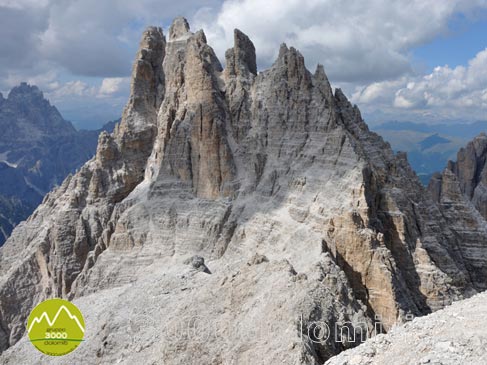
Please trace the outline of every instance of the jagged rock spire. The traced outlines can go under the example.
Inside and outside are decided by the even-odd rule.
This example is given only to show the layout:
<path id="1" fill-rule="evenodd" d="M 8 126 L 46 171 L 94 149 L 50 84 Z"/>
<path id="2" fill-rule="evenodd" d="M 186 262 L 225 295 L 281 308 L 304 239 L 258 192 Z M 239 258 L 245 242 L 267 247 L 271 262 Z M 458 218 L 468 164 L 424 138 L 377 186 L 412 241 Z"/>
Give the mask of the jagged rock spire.
<path id="1" fill-rule="evenodd" d="M 310 88 L 311 84 L 311 73 L 306 69 L 303 55 L 294 47 L 289 47 L 289 49 L 285 43 L 282 43 L 279 50 L 278 56 L 272 67 L 274 69 L 279 70 L 279 74 L 289 82 L 289 87 L 293 89 Z"/>
<path id="2" fill-rule="evenodd" d="M 183 17 L 178 17 L 173 20 L 173 21 L 170 27 L 169 32 L 169 41 L 173 41 L 185 36 L 189 33 L 190 29 L 190 27 L 188 21 Z"/>
<path id="3" fill-rule="evenodd" d="M 154 190 L 158 190 L 158 182 L 175 176 L 197 196 L 212 199 L 232 194 L 233 168 L 232 154 L 226 138 L 226 111 L 224 97 L 220 90 L 221 86 L 220 74 L 222 67 L 212 48 L 206 42 L 206 36 L 202 30 L 192 33 L 185 18 L 177 18 L 171 26 L 164 71 L 166 86 L 168 93 L 161 106 L 158 117 L 160 134 L 150 160 L 146 175 L 154 184 Z"/>
<path id="4" fill-rule="evenodd" d="M 147 108 L 158 108 L 163 97 L 164 89 L 164 77 L 162 71 L 162 66 L 165 54 L 165 48 L 166 42 L 161 28 L 157 27 L 149 27 L 143 33 L 132 71 L 131 82 L 131 93 L 129 101 L 129 105 L 141 111 Z"/>
<path id="5" fill-rule="evenodd" d="M 457 156 L 457 161 L 454 165 L 454 172 L 459 178 L 462 191 L 468 198 L 474 200 L 480 207 L 484 206 L 487 207 L 487 193 L 484 192 L 487 188 L 487 137 L 485 133 L 482 133 L 476 137 L 464 148 L 460 149 Z M 487 208 L 484 208 L 484 215 L 487 220 Z M 483 194 L 483 197 L 479 196 Z"/>
<path id="6" fill-rule="evenodd" d="M 466 147 L 460 149 L 457 155 L 457 162 L 449 161 L 443 175 L 436 175 L 430 180 L 429 188 L 436 200 L 440 202 L 457 190 L 469 201 L 470 201 L 486 220 L 487 218 L 487 137 L 486 133 L 482 133 L 470 141 Z"/>
<path id="7" fill-rule="evenodd" d="M 367 129 L 357 108 L 351 105 L 339 89 L 333 98 L 323 69 L 319 67 L 313 76 L 306 68 L 303 56 L 293 47 L 281 46 L 279 56 L 271 68 L 255 75 L 255 52 L 248 37 L 235 31 L 235 47 L 228 55 L 229 69 L 225 74 L 203 32 L 192 33 L 185 18 L 179 18 L 172 24 L 167 45 L 159 28 L 151 28 L 144 34 L 133 71 L 132 94 L 115 137 L 105 134 L 100 137 L 99 154 L 50 195 L 27 222 L 15 230 L 0 254 L 0 344 L 0 350 L 22 338 L 26 317 L 38 299 L 55 295 L 82 300 L 87 293 L 96 293 L 100 301 L 110 300 L 110 308 L 85 307 L 87 322 L 93 326 L 88 344 L 74 353 L 73 363 L 82 363 L 87 356 L 102 356 L 94 361 L 116 362 L 125 343 L 127 312 L 118 308 L 151 313 L 154 328 L 141 327 L 143 339 L 165 331 L 162 326 L 182 324 L 171 322 L 197 313 L 222 328 L 229 341 L 223 345 L 220 338 L 209 338 L 203 343 L 186 338 L 170 338 L 150 345 L 147 351 L 127 351 L 135 362 L 161 361 L 168 364 L 202 362 L 195 354 L 205 353 L 205 362 L 235 361 L 235 349 L 250 349 L 236 355 L 241 363 L 255 363 L 255 357 L 270 364 L 295 359 L 301 364 L 320 363 L 343 348 L 342 344 L 317 344 L 304 337 L 305 345 L 296 347 L 296 318 L 302 318 L 304 325 L 324 321 L 333 329 L 336 321 L 371 324 L 379 314 L 386 329 L 409 313 L 422 315 L 483 287 L 470 278 L 475 265 L 469 265 L 461 250 L 473 257 L 483 257 L 485 248 L 460 244 L 471 232 L 478 242 L 486 242 L 486 234 L 450 227 L 436 205 L 426 195 L 403 156 L 396 157 L 388 144 Z M 203 256 L 211 269 L 212 275 L 183 272 L 186 257 Z M 262 331 L 265 338 L 232 337 L 236 328 L 255 328 L 256 322 L 277 325 L 272 331 Z M 257 253 L 269 258 L 258 263 L 251 259 Z M 107 328 L 113 341 L 105 345 Z M 266 343 L 266 352 L 254 340 Z"/>
<path id="8" fill-rule="evenodd" d="M 333 99 L 333 92 L 329 81 L 322 64 L 318 64 L 316 70 L 314 74 L 314 81 L 315 81 L 318 88 L 323 94 L 325 99 L 325 101 L 331 102 Z"/>
<path id="9" fill-rule="evenodd" d="M 442 174 L 435 174 L 431 179 L 428 186 L 428 191 L 439 205 L 443 214 L 453 229 L 462 232 L 462 239 L 459 244 L 472 280 L 476 285 L 484 290 L 487 289 L 487 255 L 485 251 L 487 239 L 481 237 L 487 233 L 487 138 L 486 134 L 481 134 L 468 143 L 466 147 L 459 150 L 456 162 L 449 161 Z"/>
<path id="10" fill-rule="evenodd" d="M 256 55 L 254 46 L 249 37 L 239 30 L 235 28 L 234 33 L 234 47 L 233 47 L 226 51 L 225 55 L 227 72 L 231 75 L 236 75 L 245 74 L 249 72 L 255 75 L 257 74 Z"/>

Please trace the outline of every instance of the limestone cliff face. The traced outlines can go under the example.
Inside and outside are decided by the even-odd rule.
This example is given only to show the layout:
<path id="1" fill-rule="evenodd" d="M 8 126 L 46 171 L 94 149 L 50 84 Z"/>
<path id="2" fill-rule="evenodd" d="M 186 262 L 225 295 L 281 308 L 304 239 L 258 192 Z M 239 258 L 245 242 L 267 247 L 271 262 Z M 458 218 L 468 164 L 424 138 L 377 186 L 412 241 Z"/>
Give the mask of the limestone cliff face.
<path id="1" fill-rule="evenodd" d="M 461 193 L 469 200 L 485 219 L 487 219 L 487 135 L 482 133 L 467 144 L 469 145 L 459 150 L 456 162 L 449 162 L 447 169 L 455 175 Z M 440 175 L 436 175 L 434 180 L 430 186 L 430 188 L 438 202 L 443 192 L 439 185 L 441 179 Z M 446 171 L 444 174 L 448 174 Z"/>
<path id="2" fill-rule="evenodd" d="M 485 237 L 487 230 L 487 196 L 486 192 L 487 182 L 487 136 L 482 133 L 458 152 L 457 162 L 450 161 L 442 174 L 435 174 L 432 178 L 428 188 L 435 201 L 439 204 L 442 212 L 449 224 L 462 238 L 460 242 L 461 251 L 471 276 L 472 281 L 481 289 L 487 289 L 487 255 L 486 251 L 487 241 Z"/>
<path id="3" fill-rule="evenodd" d="M 404 155 L 394 153 L 380 137 L 369 131 L 356 106 L 351 105 L 340 90 L 333 92 L 321 65 L 312 73 L 307 70 L 301 53 L 283 44 L 272 68 L 257 74 L 254 46 L 247 36 L 236 29 L 233 48 L 226 52 L 226 69 L 221 66 L 202 30 L 192 34 L 186 20 L 178 17 L 171 26 L 167 41 L 159 28 L 149 28 L 143 36 L 133 71 L 132 92 L 119 128 L 111 135 L 101 135 L 96 157 L 49 195 L 27 222 L 18 227 L 0 253 L 0 337 L 3 350 L 17 343 L 23 334 L 25 317 L 37 302 L 49 296 L 64 296 L 77 302 L 85 313 L 87 326 L 92 326 L 85 344 L 65 361 L 101 362 L 138 361 L 168 364 L 191 363 L 255 363 L 255 357 L 267 363 L 319 364 L 355 342 L 315 341 L 320 331 L 306 331 L 316 320 L 328 324 L 333 336 L 335 323 L 368 330 L 378 326 L 386 330 L 407 314 L 422 315 L 482 289 L 481 281 L 472 279 L 476 267 L 464 256 L 463 231 L 451 226 L 412 171 Z M 185 318 L 202 318 L 218 329 L 209 338 L 166 336 L 168 327 L 177 328 Z M 20 342 L 2 355 L 11 362 L 23 355 L 34 360 L 37 355 Z M 206 258 L 206 273 L 185 265 L 194 254 Z M 134 324 L 141 343 L 126 338 L 126 326 Z M 478 239 L 486 241 L 487 235 L 479 232 Z"/>
<path id="4" fill-rule="evenodd" d="M 487 220 L 487 135 L 482 133 L 467 145 L 466 149 L 461 149 L 458 154 L 457 161 L 453 166 L 455 173 L 459 178 L 461 191 L 470 199 L 476 208 L 482 215 Z"/>

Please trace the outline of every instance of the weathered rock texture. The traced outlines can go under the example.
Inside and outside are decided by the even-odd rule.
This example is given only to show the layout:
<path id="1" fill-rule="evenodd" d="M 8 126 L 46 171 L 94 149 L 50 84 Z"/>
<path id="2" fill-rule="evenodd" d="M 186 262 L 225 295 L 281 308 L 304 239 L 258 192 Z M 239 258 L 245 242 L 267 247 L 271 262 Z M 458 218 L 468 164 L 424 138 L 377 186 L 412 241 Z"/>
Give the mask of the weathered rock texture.
<path id="1" fill-rule="evenodd" d="M 485 330 L 487 323 L 487 293 L 477 294 L 472 298 L 454 303 L 452 306 L 424 317 L 418 318 L 401 326 L 396 327 L 386 335 L 378 335 L 357 348 L 346 351 L 326 362 L 326 365 L 382 365 L 395 364 L 399 365 L 422 364 L 437 364 L 446 365 L 469 364 L 487 364 L 487 353 L 485 349 L 487 345 L 487 336 Z"/>
<path id="2" fill-rule="evenodd" d="M 85 131 L 77 131 L 70 122 L 64 120 L 58 110 L 45 99 L 42 92 L 35 86 L 22 83 L 10 91 L 7 100 L 0 96 L 0 246 L 4 243 L 14 227 L 21 221 L 27 218 L 41 202 L 45 194 L 63 181 L 69 173 L 73 173 L 95 154 L 99 132 L 103 130 L 113 131 L 114 122 L 106 124 L 101 130 Z"/>
<path id="3" fill-rule="evenodd" d="M 485 219 L 487 219 L 487 135 L 482 133 L 474 139 L 464 148 L 460 149 L 457 155 L 457 162 L 450 161 L 443 175 L 439 174 L 435 175 L 435 179 L 430 186 L 430 190 L 437 201 L 441 201 L 441 196 L 449 193 L 448 186 L 446 191 L 442 190 L 442 180 L 443 176 L 447 179 L 447 175 L 453 174 L 458 183 L 458 187 L 461 193 L 469 200 Z"/>
<path id="4" fill-rule="evenodd" d="M 487 239 L 485 238 L 487 230 L 487 136 L 482 133 L 458 152 L 457 162 L 450 161 L 442 174 L 435 174 L 429 183 L 428 190 L 439 205 L 442 213 L 452 228 L 461 236 L 460 245 L 462 253 L 472 280 L 479 289 L 487 289 Z"/>
<path id="5" fill-rule="evenodd" d="M 131 95 L 121 122 L 113 134 L 102 134 L 95 157 L 48 196 L 28 221 L 17 228 L 0 252 L 0 347 L 6 349 L 1 360 L 11 364 L 25 357 L 33 364 L 43 359 L 23 340 L 24 322 L 31 308 L 44 297 L 61 296 L 76 301 L 86 316 L 87 341 L 71 355 L 52 360 L 56 363 L 85 363 L 236 364 L 275 363 L 317 364 L 356 343 L 312 341 L 320 334 L 314 321 L 353 327 L 388 329 L 408 314 L 423 315 L 476 292 L 482 285 L 471 277 L 476 268 L 463 253 L 463 231 L 454 230 L 422 187 L 403 154 L 395 155 L 379 136 L 369 131 L 356 106 L 351 105 L 339 89 L 333 93 L 322 66 L 310 74 L 299 51 L 283 44 L 272 68 L 257 74 L 254 45 L 242 32 L 235 30 L 235 46 L 225 54 L 227 67 L 223 69 L 201 30 L 192 34 L 185 19 L 177 18 L 171 26 L 167 42 L 160 28 L 149 28 L 143 36 L 133 69 Z M 195 255 L 204 258 L 205 271 L 188 264 Z"/>

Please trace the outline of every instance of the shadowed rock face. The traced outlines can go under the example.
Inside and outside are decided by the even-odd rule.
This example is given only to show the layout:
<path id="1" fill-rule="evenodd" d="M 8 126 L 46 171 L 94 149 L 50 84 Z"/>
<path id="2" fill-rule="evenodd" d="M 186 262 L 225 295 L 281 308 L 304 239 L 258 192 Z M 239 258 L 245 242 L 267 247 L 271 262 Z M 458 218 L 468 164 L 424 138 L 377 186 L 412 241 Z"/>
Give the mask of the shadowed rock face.
<path id="1" fill-rule="evenodd" d="M 247 36 L 235 30 L 235 46 L 226 53 L 227 67 L 223 70 L 202 30 L 192 34 L 186 20 L 178 17 L 171 26 L 167 42 L 160 28 L 150 28 L 144 33 L 132 72 L 132 91 L 121 122 L 113 134 L 101 134 L 96 156 L 51 193 L 26 223 L 19 226 L 0 253 L 0 336 L 2 349 L 15 345 L 1 356 L 10 361 L 27 358 L 35 362 L 35 352 L 18 341 L 24 333 L 24 320 L 37 301 L 57 295 L 74 300 L 81 308 L 91 329 L 84 345 L 70 355 L 69 362 L 115 362 L 119 360 L 169 364 L 190 363 L 225 363 L 253 364 L 258 357 L 264 363 L 316 364 L 357 343 L 353 341 L 317 341 L 316 322 L 327 323 L 332 340 L 340 326 L 370 330 L 375 326 L 386 330 L 409 314 L 423 315 L 476 292 L 482 286 L 472 276 L 477 267 L 464 257 L 463 231 L 452 228 L 419 182 L 403 154 L 395 154 L 379 136 L 369 131 L 356 106 L 351 105 L 339 88 L 333 93 L 322 65 L 313 74 L 307 70 L 300 52 L 283 44 L 271 69 L 256 74 L 255 49 Z M 168 329 L 180 327 L 189 318 L 204 318 L 206 328 L 218 328 L 207 337 L 170 336 Z M 198 256 L 208 270 L 196 270 L 187 259 Z M 136 323 L 136 339 L 126 339 L 126 328 Z M 487 236 L 479 231 L 478 238 L 484 242 Z"/>

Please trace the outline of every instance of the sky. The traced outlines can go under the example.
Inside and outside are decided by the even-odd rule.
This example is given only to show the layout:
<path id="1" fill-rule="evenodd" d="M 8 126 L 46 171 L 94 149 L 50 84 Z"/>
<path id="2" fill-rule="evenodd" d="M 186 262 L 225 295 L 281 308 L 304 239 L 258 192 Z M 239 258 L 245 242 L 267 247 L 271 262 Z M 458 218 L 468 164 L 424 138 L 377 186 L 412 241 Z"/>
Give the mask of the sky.
<path id="1" fill-rule="evenodd" d="M 265 70 L 273 63 L 282 42 L 301 51 L 305 57 L 307 67 L 313 72 L 317 63 L 322 63 L 333 87 L 341 87 L 350 99 L 359 106 L 366 121 L 371 125 L 390 120 L 403 120 L 428 123 L 487 120 L 487 0 L 234 0 L 181 0 L 177 1 L 155 0 L 0 0 L 0 91 L 6 96 L 11 88 L 23 81 L 39 86 L 46 96 L 60 111 L 63 116 L 80 128 L 95 128 L 120 116 L 128 97 L 131 67 L 142 31 L 149 25 L 162 26 L 166 33 L 173 18 L 182 15 L 189 20 L 192 30 L 204 29 L 208 42 L 223 62 L 225 49 L 232 47 L 234 28 L 238 28 L 251 37 L 256 47 L 259 71 Z"/>

